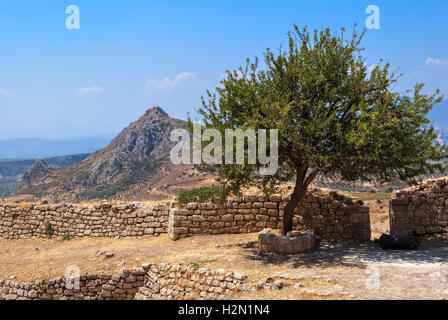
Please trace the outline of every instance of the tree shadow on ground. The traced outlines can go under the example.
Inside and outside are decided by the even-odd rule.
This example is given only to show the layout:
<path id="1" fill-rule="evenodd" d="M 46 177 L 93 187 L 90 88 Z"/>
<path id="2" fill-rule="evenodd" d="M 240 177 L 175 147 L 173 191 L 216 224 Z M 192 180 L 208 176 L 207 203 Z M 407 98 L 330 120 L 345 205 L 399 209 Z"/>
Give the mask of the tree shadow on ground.
<path id="1" fill-rule="evenodd" d="M 366 242 L 322 242 L 319 247 L 313 250 L 312 252 L 293 255 L 267 254 L 263 254 L 259 253 L 257 248 L 245 249 L 245 258 L 249 260 L 259 261 L 267 265 L 273 265 L 292 264 L 293 268 L 305 267 L 309 268 L 318 267 L 365 267 L 371 264 L 409 264 L 442 263 L 448 261 L 448 239 L 424 238 L 421 245 L 418 250 L 384 250 L 372 241 Z"/>

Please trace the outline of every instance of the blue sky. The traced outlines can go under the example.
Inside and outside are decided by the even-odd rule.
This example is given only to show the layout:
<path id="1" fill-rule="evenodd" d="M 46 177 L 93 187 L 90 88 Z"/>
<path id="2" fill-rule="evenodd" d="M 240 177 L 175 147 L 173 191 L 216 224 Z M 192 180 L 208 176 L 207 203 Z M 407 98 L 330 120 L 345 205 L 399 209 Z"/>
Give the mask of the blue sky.
<path id="1" fill-rule="evenodd" d="M 0 139 L 25 137 L 60 138 L 114 134 L 142 115 L 147 108 L 158 104 L 174 117 L 184 118 L 200 106 L 200 98 L 208 88 L 213 89 L 227 69 L 233 69 L 244 63 L 247 57 L 260 56 L 266 48 L 278 48 L 286 39 L 285 35 L 294 23 L 311 28 L 329 27 L 335 30 L 345 26 L 350 32 L 355 21 L 363 28 L 368 15 L 364 12 L 368 5 L 377 5 L 380 10 L 380 30 L 368 30 L 364 39 L 365 55 L 369 64 L 376 64 L 381 57 L 404 74 L 396 90 L 410 89 L 417 80 L 426 83 L 429 91 L 439 88 L 448 95 L 448 2 L 443 0 L 423 1 L 376 1 L 298 1 L 243 1 L 192 0 L 188 1 L 120 1 L 48 0 L 44 1 L 0 0 Z M 66 7 L 73 4 L 80 8 L 80 30 L 66 30 Z"/>

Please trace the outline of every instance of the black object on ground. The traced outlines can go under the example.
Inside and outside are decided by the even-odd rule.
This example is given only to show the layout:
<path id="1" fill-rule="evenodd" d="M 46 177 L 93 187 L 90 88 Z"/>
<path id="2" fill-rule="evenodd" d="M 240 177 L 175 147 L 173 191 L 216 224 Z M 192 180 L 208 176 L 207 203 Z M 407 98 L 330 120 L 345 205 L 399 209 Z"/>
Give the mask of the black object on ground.
<path id="1" fill-rule="evenodd" d="M 408 249 L 413 250 L 417 249 L 421 242 L 421 238 L 416 235 L 394 235 L 382 234 L 379 239 L 375 239 L 374 242 L 379 244 L 382 249 Z"/>

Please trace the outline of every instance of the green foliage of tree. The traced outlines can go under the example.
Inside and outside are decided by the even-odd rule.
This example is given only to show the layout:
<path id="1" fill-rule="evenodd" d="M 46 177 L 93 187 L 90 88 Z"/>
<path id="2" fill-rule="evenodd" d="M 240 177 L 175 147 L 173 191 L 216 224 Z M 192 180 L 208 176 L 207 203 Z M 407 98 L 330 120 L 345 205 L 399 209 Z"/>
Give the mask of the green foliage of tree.
<path id="1" fill-rule="evenodd" d="M 214 93 L 208 91 L 198 112 L 203 118 L 204 128 L 220 129 L 224 138 L 225 129 L 279 129 L 279 160 L 280 168 L 276 175 L 263 177 L 256 174 L 260 164 L 228 165 L 217 165 L 218 172 L 233 190 L 237 190 L 243 185 L 262 184 L 266 190 L 273 189 L 282 181 L 295 178 L 295 186 L 290 200 L 284 210 L 283 233 L 292 230 L 293 211 L 303 198 L 308 187 L 318 174 L 348 181 L 363 180 L 368 181 L 387 182 L 397 179 L 413 184 L 418 175 L 444 171 L 443 159 L 448 155 L 448 149 L 437 141 L 437 136 L 427 114 L 443 97 L 438 90 L 432 95 L 422 94 L 423 84 L 416 84 L 412 91 L 400 92 L 393 91 L 399 76 L 390 70 L 389 64 L 380 62 L 370 71 L 361 53 L 364 49 L 359 46 L 364 33 L 357 35 L 355 27 L 350 39 L 344 37 L 345 29 L 335 33 L 327 29 L 310 31 L 296 27 L 288 34 L 288 46 L 275 53 L 268 49 L 264 54 L 264 65 L 260 66 L 258 59 L 248 60 L 245 66 L 233 71 L 229 71 Z"/>

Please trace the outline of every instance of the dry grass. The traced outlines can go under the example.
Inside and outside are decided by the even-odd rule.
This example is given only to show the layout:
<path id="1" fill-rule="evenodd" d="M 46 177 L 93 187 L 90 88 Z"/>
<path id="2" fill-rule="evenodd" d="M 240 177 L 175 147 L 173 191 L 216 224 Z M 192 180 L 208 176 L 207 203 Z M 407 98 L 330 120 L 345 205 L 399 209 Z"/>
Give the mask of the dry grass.
<path id="1" fill-rule="evenodd" d="M 257 235 L 232 235 L 193 237 L 174 242 L 168 239 L 166 235 L 150 238 L 128 238 L 124 239 L 102 238 L 76 238 L 69 241 L 59 242 L 60 238 L 46 239 L 30 239 L 10 240 L 0 239 L 0 279 L 9 279 L 12 275 L 19 279 L 29 281 L 39 279 L 46 279 L 63 275 L 67 266 L 76 265 L 84 272 L 118 272 L 123 266 L 131 268 L 146 262 L 164 262 L 174 264 L 187 264 L 194 262 L 214 261 L 204 265 L 208 267 L 222 267 L 223 261 L 228 266 L 234 265 L 235 255 L 231 254 L 225 257 L 220 255 L 223 250 L 216 247 L 216 243 L 223 241 L 239 241 L 252 240 Z M 113 251 L 116 255 L 108 260 L 103 255 L 98 255 L 99 250 L 105 252 Z M 225 250 L 229 253 L 233 253 L 238 248 L 232 248 Z M 120 264 L 124 259 L 124 265 Z"/>
<path id="2" fill-rule="evenodd" d="M 347 196 L 357 198 L 364 201 L 377 200 L 387 200 L 391 199 L 392 193 L 384 192 L 377 192 L 373 193 L 367 192 L 354 192 L 338 191 L 338 192 Z"/>
<path id="3" fill-rule="evenodd" d="M 40 201 L 11 201 L 11 198 L 7 198 L 4 202 L 0 201 L 0 203 L 13 204 L 20 208 L 29 208 L 33 205 L 43 205 Z M 160 200 L 150 200 L 138 201 L 139 204 L 142 204 L 150 207 L 159 204 L 165 204 L 172 200 L 172 196 L 171 198 L 167 198 Z M 70 203 L 70 205 L 80 207 L 89 206 L 93 206 L 101 203 L 101 201 L 83 201 L 76 203 Z M 134 203 L 134 201 L 109 200 L 108 203 L 113 206 L 117 205 L 130 204 Z M 44 205 L 48 205 L 50 206 L 60 204 L 62 203 L 56 203 L 51 201 Z"/>
<path id="4" fill-rule="evenodd" d="M 31 206 L 31 204 L 29 203 L 18 203 L 16 206 L 19 208 L 26 209 L 30 208 Z"/>

